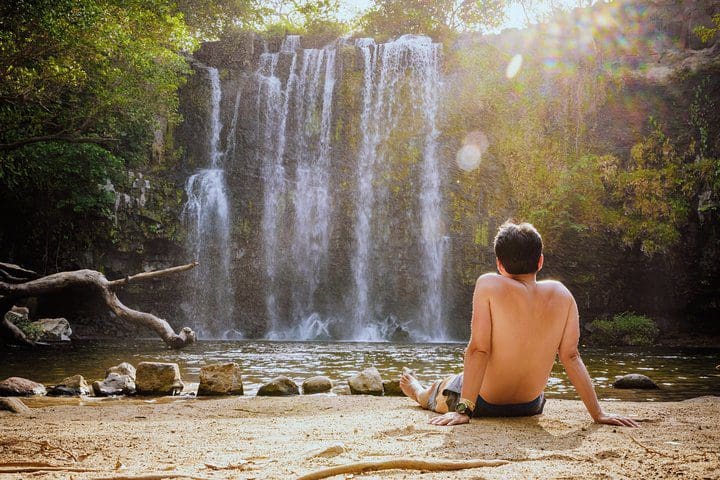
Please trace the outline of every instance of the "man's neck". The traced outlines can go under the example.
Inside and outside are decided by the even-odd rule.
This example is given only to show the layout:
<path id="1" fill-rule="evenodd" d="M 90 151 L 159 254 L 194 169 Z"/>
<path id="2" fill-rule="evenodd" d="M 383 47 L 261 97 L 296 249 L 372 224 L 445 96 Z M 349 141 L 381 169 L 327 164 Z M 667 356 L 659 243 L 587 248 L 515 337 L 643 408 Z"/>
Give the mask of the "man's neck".
<path id="1" fill-rule="evenodd" d="M 527 285 L 533 285 L 537 283 L 537 278 L 536 280 L 537 273 L 521 274 L 512 274 L 506 273 L 506 277 L 524 284 Z"/>

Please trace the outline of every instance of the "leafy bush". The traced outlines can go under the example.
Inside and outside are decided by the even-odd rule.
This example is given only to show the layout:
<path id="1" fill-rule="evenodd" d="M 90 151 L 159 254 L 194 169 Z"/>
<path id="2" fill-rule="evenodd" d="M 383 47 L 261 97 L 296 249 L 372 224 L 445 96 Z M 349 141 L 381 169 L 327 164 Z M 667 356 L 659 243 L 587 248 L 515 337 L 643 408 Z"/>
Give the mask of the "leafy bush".
<path id="1" fill-rule="evenodd" d="M 612 346 L 647 346 L 652 344 L 659 334 L 659 331 L 654 321 L 649 317 L 629 312 L 613 315 L 612 319 L 602 318 L 597 318 L 591 322 L 588 329 L 591 333 L 590 338 L 591 343 L 599 345 Z"/>
<path id="2" fill-rule="evenodd" d="M 14 318 L 13 322 L 17 328 L 21 330 L 26 337 L 31 340 L 38 340 L 41 336 L 43 332 L 42 328 L 30 321 L 26 315 L 20 316 L 19 315 Z"/>

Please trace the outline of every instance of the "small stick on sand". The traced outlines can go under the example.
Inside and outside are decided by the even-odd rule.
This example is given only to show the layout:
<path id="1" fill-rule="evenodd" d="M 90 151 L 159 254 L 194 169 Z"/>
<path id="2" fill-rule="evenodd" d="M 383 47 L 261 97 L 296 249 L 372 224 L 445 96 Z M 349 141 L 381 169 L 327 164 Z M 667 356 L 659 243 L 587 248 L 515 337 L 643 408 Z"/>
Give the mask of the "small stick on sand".
<path id="1" fill-rule="evenodd" d="M 317 480 L 343 474 L 358 474 L 373 471 L 398 469 L 400 470 L 443 471 L 447 471 L 476 468 L 501 466 L 510 463 L 505 460 L 482 460 L 448 461 L 442 460 L 438 461 L 409 459 L 395 459 L 393 460 L 360 462 L 328 468 L 307 474 L 298 478 L 298 480 Z"/>

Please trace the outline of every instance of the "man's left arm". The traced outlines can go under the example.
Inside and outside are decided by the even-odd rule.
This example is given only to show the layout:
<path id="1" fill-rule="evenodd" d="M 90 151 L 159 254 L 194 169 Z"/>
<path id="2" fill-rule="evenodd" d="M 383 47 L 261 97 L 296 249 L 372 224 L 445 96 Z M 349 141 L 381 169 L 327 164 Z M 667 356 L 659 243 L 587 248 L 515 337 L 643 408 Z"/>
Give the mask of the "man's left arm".
<path id="1" fill-rule="evenodd" d="M 476 283 L 473 299 L 473 310 L 471 324 L 471 336 L 464 357 L 463 382 L 461 398 L 475 402 L 480 391 L 488 361 L 491 347 L 491 330 L 492 326 L 490 304 L 490 286 L 489 278 L 481 276 Z M 430 420 L 431 424 L 448 426 L 467 423 L 471 420 L 469 416 L 455 412 L 449 412 L 443 415 L 435 417 Z"/>

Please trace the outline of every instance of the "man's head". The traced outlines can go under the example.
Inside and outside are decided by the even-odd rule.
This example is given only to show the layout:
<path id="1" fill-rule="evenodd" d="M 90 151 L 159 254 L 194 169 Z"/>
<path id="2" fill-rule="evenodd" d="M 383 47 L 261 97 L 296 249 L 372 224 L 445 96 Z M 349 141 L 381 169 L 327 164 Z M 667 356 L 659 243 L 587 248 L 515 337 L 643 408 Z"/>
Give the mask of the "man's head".
<path id="1" fill-rule="evenodd" d="M 494 240 L 494 251 L 499 263 L 507 273 L 516 275 L 523 274 L 536 273 L 542 266 L 541 260 L 543 244 L 541 236 L 532 224 L 526 223 L 517 224 L 508 221 L 499 227 L 498 232 Z"/>

